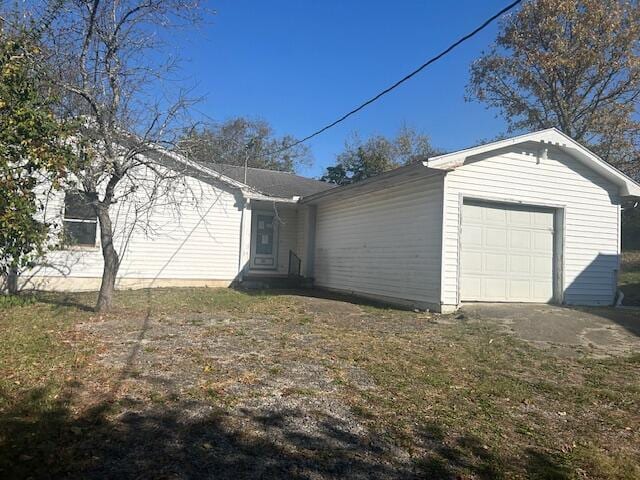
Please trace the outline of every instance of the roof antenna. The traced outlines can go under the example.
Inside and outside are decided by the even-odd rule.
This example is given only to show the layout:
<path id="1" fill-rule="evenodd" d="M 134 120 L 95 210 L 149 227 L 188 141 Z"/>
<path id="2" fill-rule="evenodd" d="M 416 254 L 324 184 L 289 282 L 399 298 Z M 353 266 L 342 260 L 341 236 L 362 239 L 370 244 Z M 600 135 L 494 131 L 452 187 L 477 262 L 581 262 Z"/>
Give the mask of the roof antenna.
<path id="1" fill-rule="evenodd" d="M 249 149 L 253 146 L 254 140 L 253 138 L 249 140 L 245 146 L 244 170 L 244 182 L 243 182 L 246 186 L 247 180 L 248 163 L 249 157 Z"/>

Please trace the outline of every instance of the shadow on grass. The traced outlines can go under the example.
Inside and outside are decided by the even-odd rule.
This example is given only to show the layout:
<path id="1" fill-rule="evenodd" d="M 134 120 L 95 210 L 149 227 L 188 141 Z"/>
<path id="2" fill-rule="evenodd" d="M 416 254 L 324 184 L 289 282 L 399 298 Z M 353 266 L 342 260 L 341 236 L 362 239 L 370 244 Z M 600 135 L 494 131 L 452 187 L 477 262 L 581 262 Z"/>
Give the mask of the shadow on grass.
<path id="1" fill-rule="evenodd" d="M 376 435 L 353 434 L 343 419 L 325 414 L 311 433 L 301 427 L 310 413 L 294 409 L 243 409 L 233 412 L 206 407 L 198 402 L 180 401 L 162 406 L 143 406 L 137 403 L 100 405 L 79 417 L 72 415 L 68 397 L 62 398 L 45 410 L 40 410 L 40 404 L 46 396 L 46 391 L 34 390 L 24 394 L 15 408 L 0 414 L 0 475 L 4 478 L 169 478 L 173 479 L 316 478 L 423 478 L 446 479 L 467 478 L 496 479 L 509 477 L 503 472 L 504 462 L 471 434 L 447 442 L 441 426 L 431 425 L 424 429 L 421 442 L 428 453 L 417 459 L 403 461 L 393 456 L 393 450 Z M 525 456 L 526 468 L 532 477 L 568 479 L 570 474 L 558 459 L 537 451 L 527 451 Z"/>
<path id="2" fill-rule="evenodd" d="M 365 476 L 371 478 L 388 478 L 394 476 L 406 476 L 407 472 L 396 472 L 358 457 L 357 453 L 366 448 L 354 439 L 341 438 L 335 430 L 327 429 L 314 435 L 286 430 L 289 422 L 303 414 L 293 411 L 273 412 L 257 414 L 244 411 L 245 420 L 262 427 L 262 435 L 254 436 L 248 431 L 239 431 L 226 425 L 226 414 L 218 411 L 204 413 L 190 419 L 184 412 L 194 410 L 194 405 L 182 402 L 170 407 L 157 407 L 139 411 L 134 404 L 114 421 L 107 414 L 110 409 L 103 406 L 78 418 L 72 418 L 68 407 L 62 401 L 36 417 L 29 414 L 29 406 L 42 400 L 43 392 L 33 391 L 21 399 L 19 411 L 4 412 L 0 417 L 0 424 L 4 437 L 1 447 L 4 453 L 0 462 L 0 474 L 5 478 L 206 478 L 307 478 L 313 472 L 337 478 L 348 476 Z M 274 442 L 273 436 L 282 437 L 280 442 Z"/>
<path id="3" fill-rule="evenodd" d="M 77 295 L 71 295 L 62 293 L 39 291 L 34 291 L 27 294 L 38 300 L 37 301 L 57 307 L 72 307 L 84 312 L 95 312 L 94 301 L 90 304 L 79 301 Z"/>
<path id="4" fill-rule="evenodd" d="M 620 286 L 620 290 L 624 293 L 623 305 L 628 306 L 640 306 L 640 283 L 628 283 Z"/>
<path id="5" fill-rule="evenodd" d="M 309 288 L 285 288 L 254 289 L 244 288 L 241 286 L 234 286 L 233 289 L 244 294 L 255 296 L 260 295 L 276 296 L 283 295 L 288 295 L 338 301 L 356 305 L 372 307 L 384 309 L 392 309 L 404 311 L 410 311 L 414 309 L 410 307 L 394 304 L 368 298 L 354 294 L 352 295 L 344 293 L 335 292 L 317 287 Z"/>

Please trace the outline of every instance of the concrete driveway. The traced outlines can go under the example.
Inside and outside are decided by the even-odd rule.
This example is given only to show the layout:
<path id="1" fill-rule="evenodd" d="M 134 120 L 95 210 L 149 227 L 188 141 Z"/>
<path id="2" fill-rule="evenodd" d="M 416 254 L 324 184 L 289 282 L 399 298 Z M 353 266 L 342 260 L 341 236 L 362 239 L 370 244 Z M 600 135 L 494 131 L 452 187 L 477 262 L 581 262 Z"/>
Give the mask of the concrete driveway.
<path id="1" fill-rule="evenodd" d="M 492 322 L 504 327 L 507 331 L 520 338 L 544 348 L 558 348 L 568 354 L 581 352 L 597 356 L 626 355 L 640 352 L 640 308 L 607 308 L 566 307 L 542 304 L 489 304 L 479 303 L 463 305 L 462 311 L 469 320 Z"/>

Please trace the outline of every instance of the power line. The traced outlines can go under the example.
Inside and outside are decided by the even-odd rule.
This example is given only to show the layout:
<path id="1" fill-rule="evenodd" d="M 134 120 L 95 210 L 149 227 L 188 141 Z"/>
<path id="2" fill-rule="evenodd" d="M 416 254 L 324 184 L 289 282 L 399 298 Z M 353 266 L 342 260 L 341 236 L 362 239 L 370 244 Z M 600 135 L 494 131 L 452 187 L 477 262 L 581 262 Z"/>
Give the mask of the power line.
<path id="1" fill-rule="evenodd" d="M 454 49 L 477 34 L 498 18 L 520 4 L 522 0 L 516 0 L 486 20 L 478 27 L 471 32 L 462 37 L 435 56 L 428 60 L 416 69 L 376 95 L 334 121 L 326 125 L 303 138 L 287 146 L 269 153 L 266 155 L 273 155 L 281 153 L 309 140 L 318 135 L 335 126 L 379 99 L 416 75 L 433 63 L 434 63 L 446 55 Z"/>

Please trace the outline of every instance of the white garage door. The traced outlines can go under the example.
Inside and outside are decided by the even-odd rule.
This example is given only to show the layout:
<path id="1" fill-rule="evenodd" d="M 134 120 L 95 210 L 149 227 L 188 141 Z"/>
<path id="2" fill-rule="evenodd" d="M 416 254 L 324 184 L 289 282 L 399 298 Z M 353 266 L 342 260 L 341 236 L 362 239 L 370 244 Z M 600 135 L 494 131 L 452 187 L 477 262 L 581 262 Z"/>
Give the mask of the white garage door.
<path id="1" fill-rule="evenodd" d="M 461 247 L 461 301 L 550 302 L 553 296 L 553 270 L 554 210 L 534 207 L 512 206 L 495 203 L 465 201 L 463 207 Z"/>

